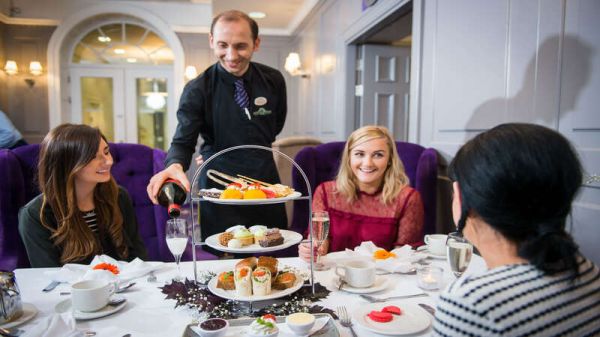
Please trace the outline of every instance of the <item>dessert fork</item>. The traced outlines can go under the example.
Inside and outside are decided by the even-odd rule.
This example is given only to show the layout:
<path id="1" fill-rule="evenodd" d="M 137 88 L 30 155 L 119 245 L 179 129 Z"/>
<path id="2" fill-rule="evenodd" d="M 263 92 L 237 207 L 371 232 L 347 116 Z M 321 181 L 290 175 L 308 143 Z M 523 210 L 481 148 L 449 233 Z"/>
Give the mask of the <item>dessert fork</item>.
<path id="1" fill-rule="evenodd" d="M 357 337 L 357 335 L 354 330 L 352 326 L 353 325 L 350 317 L 345 307 L 343 306 L 342 306 L 337 308 L 337 313 L 340 320 L 340 324 L 345 327 L 349 328 L 353 336 L 353 337 Z"/>

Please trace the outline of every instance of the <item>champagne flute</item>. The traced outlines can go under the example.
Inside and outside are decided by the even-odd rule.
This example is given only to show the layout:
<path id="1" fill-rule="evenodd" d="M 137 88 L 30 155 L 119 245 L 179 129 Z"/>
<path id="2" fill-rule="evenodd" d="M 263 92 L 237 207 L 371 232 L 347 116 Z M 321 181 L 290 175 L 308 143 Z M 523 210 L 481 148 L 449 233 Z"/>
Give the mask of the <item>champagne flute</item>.
<path id="1" fill-rule="evenodd" d="M 313 270 L 320 271 L 327 270 L 331 267 L 321 261 L 321 257 L 319 253 L 319 248 L 327 238 L 329 233 L 329 229 L 330 223 L 329 216 L 328 212 L 324 211 L 313 211 L 312 214 L 312 232 L 311 234 L 313 242 L 313 245 L 317 255 L 316 262 Z"/>
<path id="2" fill-rule="evenodd" d="M 448 234 L 448 238 L 446 243 L 447 251 L 447 259 L 451 269 L 456 278 L 460 277 L 467 268 L 470 262 L 473 250 L 472 244 L 467 240 L 458 232 L 453 232 Z"/>
<path id="3" fill-rule="evenodd" d="M 177 268 L 177 276 L 172 279 L 174 280 L 181 280 L 180 263 L 181 257 L 187 245 L 188 240 L 187 229 L 187 225 L 185 220 L 180 218 L 173 218 L 168 220 L 167 219 L 166 235 L 166 239 L 167 245 L 169 249 L 174 256 L 176 262 Z"/>

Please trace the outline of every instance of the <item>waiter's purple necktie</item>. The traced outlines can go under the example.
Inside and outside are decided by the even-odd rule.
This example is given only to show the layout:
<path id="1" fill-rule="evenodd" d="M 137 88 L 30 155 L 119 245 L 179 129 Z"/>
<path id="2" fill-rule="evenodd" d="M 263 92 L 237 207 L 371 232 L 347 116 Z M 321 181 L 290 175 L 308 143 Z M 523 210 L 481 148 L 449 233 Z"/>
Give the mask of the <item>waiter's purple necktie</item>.
<path id="1" fill-rule="evenodd" d="M 237 104 L 243 109 L 248 108 L 250 99 L 244 87 L 244 84 L 243 79 L 239 79 L 234 82 L 235 89 L 234 94 L 234 99 Z"/>

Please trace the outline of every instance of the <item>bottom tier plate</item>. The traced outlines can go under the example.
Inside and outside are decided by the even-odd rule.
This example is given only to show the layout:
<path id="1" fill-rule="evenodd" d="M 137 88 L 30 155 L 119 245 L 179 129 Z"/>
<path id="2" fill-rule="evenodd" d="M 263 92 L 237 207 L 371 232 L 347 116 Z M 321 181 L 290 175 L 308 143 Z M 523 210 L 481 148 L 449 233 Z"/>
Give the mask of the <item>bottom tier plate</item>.
<path id="1" fill-rule="evenodd" d="M 234 319 L 228 320 L 229 324 L 229 327 L 223 337 L 235 337 L 244 336 L 247 328 L 255 318 L 241 318 L 239 319 Z M 310 335 L 312 337 L 340 337 L 340 334 L 333 319 L 329 314 L 324 313 L 314 314 L 316 319 L 325 318 L 329 318 L 328 321 L 323 328 Z M 184 331 L 183 337 L 199 337 L 200 335 L 193 331 L 193 327 L 197 324 L 189 324 Z M 285 316 L 278 316 L 276 320 L 279 326 L 285 324 Z M 281 328 L 279 336 L 284 337 L 289 335 L 294 336 L 294 335 L 289 334 Z"/>

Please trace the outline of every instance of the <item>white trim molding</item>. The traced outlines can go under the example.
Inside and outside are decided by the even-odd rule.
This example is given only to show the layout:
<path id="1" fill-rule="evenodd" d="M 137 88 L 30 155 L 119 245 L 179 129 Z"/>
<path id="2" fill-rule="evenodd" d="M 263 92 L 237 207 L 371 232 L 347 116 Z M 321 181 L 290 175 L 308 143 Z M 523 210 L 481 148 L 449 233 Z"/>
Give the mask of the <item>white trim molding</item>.
<path id="1" fill-rule="evenodd" d="M 42 19 L 22 18 L 10 17 L 0 12 L 0 22 L 7 24 L 14 25 L 42 26 L 57 26 L 60 24 L 60 20 L 48 19 Z"/>
<path id="2" fill-rule="evenodd" d="M 51 128 L 70 120 L 70 109 L 65 107 L 61 97 L 61 72 L 65 70 L 61 68 L 61 57 L 64 44 L 74 28 L 85 21 L 100 15 L 105 16 L 112 14 L 119 15 L 127 15 L 142 20 L 155 29 L 168 44 L 174 55 L 173 72 L 173 81 L 175 97 L 178 101 L 178 95 L 183 91 L 184 81 L 185 55 L 180 41 L 171 26 L 159 17 L 142 7 L 126 4 L 110 3 L 112 4 L 102 4 L 82 10 L 70 16 L 60 23 L 50 38 L 47 55 L 48 59 L 47 71 L 48 75 L 49 122 Z M 173 110 L 168 116 L 168 127 L 167 138 L 171 138 L 174 132 L 176 124 L 176 114 Z"/>

